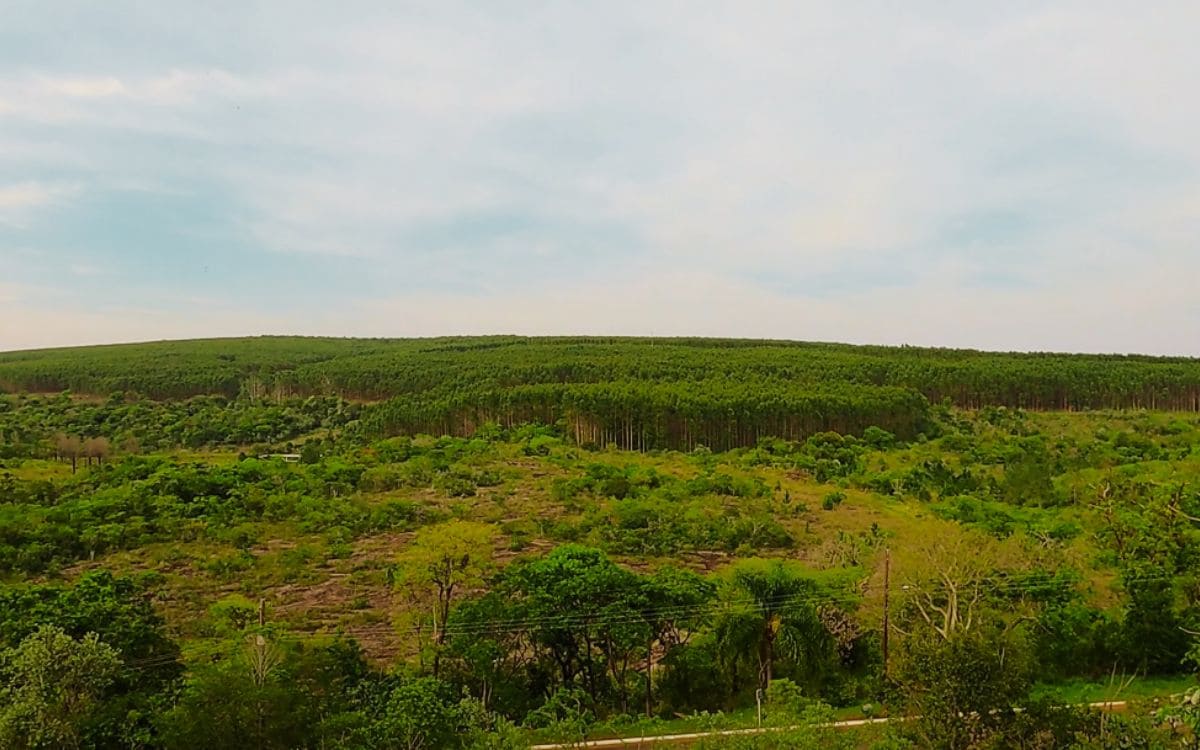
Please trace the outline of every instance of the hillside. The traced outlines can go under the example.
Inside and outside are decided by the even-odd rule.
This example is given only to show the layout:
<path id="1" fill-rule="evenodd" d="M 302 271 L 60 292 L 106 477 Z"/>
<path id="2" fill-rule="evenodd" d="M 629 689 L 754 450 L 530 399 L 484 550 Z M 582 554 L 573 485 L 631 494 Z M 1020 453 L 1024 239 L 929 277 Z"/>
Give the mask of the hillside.
<path id="1" fill-rule="evenodd" d="M 872 424 L 909 439 L 923 431 L 929 403 L 947 402 L 966 409 L 988 406 L 1063 410 L 1129 408 L 1200 411 L 1200 360 L 1127 356 L 990 353 L 962 350 L 872 347 L 793 342 L 707 339 L 622 339 L 489 337 L 409 340 L 274 338 L 188 341 L 0 353 L 0 389 L 48 393 L 66 391 L 100 397 L 123 391 L 158 400 L 217 394 L 229 399 L 334 396 L 355 401 L 388 402 L 374 411 L 369 427 L 379 436 L 417 432 L 468 435 L 487 421 L 509 427 L 528 422 L 553 424 L 563 419 L 576 442 L 636 449 L 748 446 L 765 436 L 799 439 L 826 430 L 857 434 Z"/>
<path id="2" fill-rule="evenodd" d="M 15 649 L 48 624 L 77 639 L 92 631 L 121 651 L 91 736 L 94 747 L 123 747 L 122 732 L 137 730 L 149 747 L 237 747 L 389 747 L 369 739 L 419 715 L 437 717 L 423 732 L 439 747 L 520 747 L 532 740 L 627 732 L 641 714 L 657 717 L 646 727 L 736 726 L 752 721 L 756 688 L 768 689 L 772 720 L 810 723 L 839 712 L 930 713 L 922 697 L 953 684 L 970 685 L 969 698 L 1006 705 L 1111 697 L 1127 676 L 1130 694 L 1173 693 L 1190 685 L 1185 659 L 1200 621 L 1200 419 L 1195 402 L 1200 363 L 1186 359 L 1010 354 L 750 341 L 505 338 L 409 341 L 238 339 L 6 353 L 0 359 L 0 633 L 0 649 Z M 1110 725 L 1085 712 L 1026 726 L 1029 732 L 1094 732 Z M 782 746 L 867 746 L 820 734 Z M 1027 741 L 1014 718 L 997 747 Z M 915 741 L 904 730 L 888 731 L 889 748 Z"/>

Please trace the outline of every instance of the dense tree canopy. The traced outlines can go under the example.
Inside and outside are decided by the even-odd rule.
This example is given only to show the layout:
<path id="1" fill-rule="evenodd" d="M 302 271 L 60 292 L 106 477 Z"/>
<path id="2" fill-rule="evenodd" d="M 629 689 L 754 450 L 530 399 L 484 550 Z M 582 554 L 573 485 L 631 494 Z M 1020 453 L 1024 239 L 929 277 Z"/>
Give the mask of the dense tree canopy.
<path id="1" fill-rule="evenodd" d="M 325 397 L 391 402 L 368 422 L 372 429 L 383 433 L 469 434 L 489 420 L 506 425 L 566 420 L 576 441 L 635 448 L 707 446 L 714 449 L 753 444 L 762 436 L 801 438 L 819 431 L 860 432 L 872 424 L 911 438 L 926 425 L 924 404 L 947 401 L 962 407 L 1004 406 L 1037 409 L 1138 408 L 1200 411 L 1200 360 L 1127 356 L 986 353 L 975 351 L 709 339 L 586 339 L 491 337 L 416 340 L 377 340 L 280 338 L 186 341 L 0 354 L 0 390 L 39 392 L 71 391 L 102 397 L 128 392 L 159 400 L 211 395 L 243 400 Z M 270 440 L 289 433 L 285 424 L 242 440 Z M 185 431 L 185 439 L 204 441 L 204 434 Z"/>

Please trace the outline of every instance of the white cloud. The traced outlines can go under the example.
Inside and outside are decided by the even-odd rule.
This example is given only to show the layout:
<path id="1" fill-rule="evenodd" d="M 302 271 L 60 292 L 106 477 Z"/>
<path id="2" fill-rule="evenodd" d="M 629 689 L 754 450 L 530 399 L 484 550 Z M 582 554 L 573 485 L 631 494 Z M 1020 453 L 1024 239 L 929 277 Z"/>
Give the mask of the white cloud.
<path id="1" fill-rule="evenodd" d="M 100 98 L 127 94 L 128 90 L 120 80 L 112 77 L 102 78 L 62 78 L 44 79 L 38 82 L 38 88 L 51 96 L 58 95 L 73 98 Z"/>
<path id="2" fill-rule="evenodd" d="M 29 181 L 25 182 L 5 184 L 0 183 L 0 227 L 5 225 L 20 228 L 26 225 L 35 212 L 51 207 L 64 201 L 76 194 L 79 190 L 78 186 L 73 185 L 51 184 Z"/>
<path id="3" fill-rule="evenodd" d="M 68 268 L 69 272 L 76 276 L 87 277 L 93 277 L 103 274 L 104 270 L 94 265 L 83 263 L 73 263 Z"/>

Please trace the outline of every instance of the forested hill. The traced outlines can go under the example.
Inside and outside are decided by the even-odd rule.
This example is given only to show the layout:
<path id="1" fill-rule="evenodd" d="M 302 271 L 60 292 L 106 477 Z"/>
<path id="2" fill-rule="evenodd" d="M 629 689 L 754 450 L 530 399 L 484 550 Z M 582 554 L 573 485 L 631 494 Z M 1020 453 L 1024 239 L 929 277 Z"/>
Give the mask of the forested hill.
<path id="1" fill-rule="evenodd" d="M 928 404 L 948 400 L 960 407 L 1004 406 L 1037 409 L 1139 408 L 1200 411 L 1200 359 L 1137 356 L 998 353 L 961 350 L 722 339 L 581 338 L 496 337 L 383 340 L 279 337 L 179 341 L 0 353 L 0 390 L 12 392 L 70 392 L 106 397 L 117 391 L 165 401 L 201 395 L 279 400 L 320 395 L 386 403 L 370 411 L 369 422 L 380 433 L 419 431 L 467 435 L 484 422 L 566 421 L 579 442 L 614 443 L 627 447 L 725 447 L 752 442 L 761 436 L 799 437 L 825 429 L 856 433 L 873 424 L 909 436 L 921 430 Z"/>

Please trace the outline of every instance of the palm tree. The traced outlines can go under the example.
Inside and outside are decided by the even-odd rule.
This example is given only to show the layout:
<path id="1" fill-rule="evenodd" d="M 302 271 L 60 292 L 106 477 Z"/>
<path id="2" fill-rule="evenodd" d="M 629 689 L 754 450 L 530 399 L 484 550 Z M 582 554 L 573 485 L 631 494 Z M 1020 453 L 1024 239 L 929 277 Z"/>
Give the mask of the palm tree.
<path id="1" fill-rule="evenodd" d="M 725 611 L 718 616 L 716 634 L 721 652 L 725 654 L 734 668 L 738 658 L 754 653 L 757 661 L 759 687 L 766 689 L 771 680 L 776 657 L 783 656 L 796 662 L 824 651 L 828 637 L 817 615 L 821 586 L 802 565 L 788 561 L 752 559 L 740 563 L 732 569 L 725 591 Z"/>

